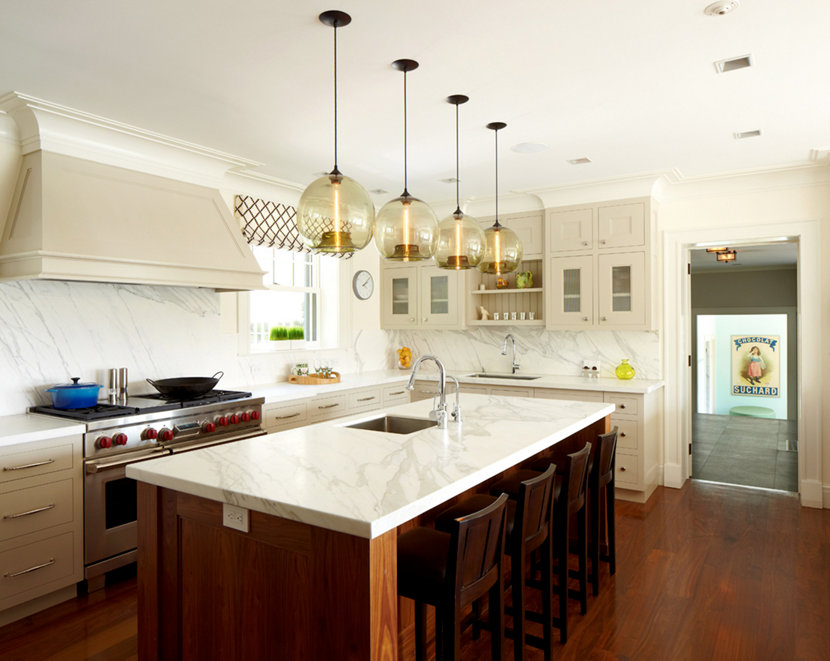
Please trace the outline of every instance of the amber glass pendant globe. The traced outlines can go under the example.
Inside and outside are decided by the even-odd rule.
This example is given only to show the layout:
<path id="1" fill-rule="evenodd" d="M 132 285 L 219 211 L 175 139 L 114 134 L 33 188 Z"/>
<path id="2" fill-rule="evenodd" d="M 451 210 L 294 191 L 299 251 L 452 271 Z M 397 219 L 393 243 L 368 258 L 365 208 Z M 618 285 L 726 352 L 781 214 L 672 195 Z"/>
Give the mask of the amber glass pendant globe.
<path id="1" fill-rule="evenodd" d="M 352 252 L 364 248 L 372 238 L 375 213 L 373 203 L 367 191 L 356 181 L 337 172 L 332 172 L 313 181 L 304 191 L 297 206 L 296 222 L 298 231 L 305 245 L 316 252 L 339 254 Z"/>
<path id="2" fill-rule="evenodd" d="M 434 257 L 434 261 L 439 268 L 448 269 L 464 270 L 476 267 L 484 256 L 485 246 L 485 239 L 484 232 L 476 220 L 457 209 L 453 214 L 438 224 L 438 240 Z"/>
<path id="3" fill-rule="evenodd" d="M 393 261 L 421 261 L 431 258 L 435 250 L 438 237 L 438 221 L 432 209 L 424 202 L 407 194 L 405 194 L 386 203 L 378 212 L 375 223 L 374 236 L 375 245 L 383 258 Z"/>
<path id="4" fill-rule="evenodd" d="M 485 240 L 485 250 L 482 259 L 478 265 L 479 272 L 502 275 L 510 273 L 516 270 L 522 258 L 522 248 L 520 240 L 514 231 L 504 226 L 494 225 L 484 230 Z"/>

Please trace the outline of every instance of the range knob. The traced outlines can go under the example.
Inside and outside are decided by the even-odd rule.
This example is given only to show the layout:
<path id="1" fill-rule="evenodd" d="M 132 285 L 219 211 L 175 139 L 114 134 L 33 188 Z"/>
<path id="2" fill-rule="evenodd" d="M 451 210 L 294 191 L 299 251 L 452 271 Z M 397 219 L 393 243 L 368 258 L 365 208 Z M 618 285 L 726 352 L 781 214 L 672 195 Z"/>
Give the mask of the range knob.
<path id="1" fill-rule="evenodd" d="M 158 437 L 158 433 L 155 428 L 149 427 L 143 431 L 141 436 L 142 440 L 154 440 Z"/>
<path id="2" fill-rule="evenodd" d="M 240 418 L 241 422 L 246 423 L 251 419 L 251 415 L 250 412 L 243 412 L 240 416 Z"/>
<path id="3" fill-rule="evenodd" d="M 260 419 L 261 415 L 259 411 L 255 410 L 251 412 L 251 418 L 253 421 L 257 421 Z"/>
<path id="4" fill-rule="evenodd" d="M 228 418 L 225 416 L 221 416 L 216 419 L 216 423 L 220 426 L 227 426 L 228 424 Z"/>
<path id="5" fill-rule="evenodd" d="M 126 434 L 122 433 L 119 433 L 113 436 L 113 440 L 114 444 L 123 446 L 127 444 L 128 438 Z"/>
<path id="6" fill-rule="evenodd" d="M 231 424 L 238 424 L 240 420 L 238 415 L 236 414 L 232 414 L 229 418 L 230 425 Z"/>
<path id="7" fill-rule="evenodd" d="M 172 430 L 166 428 L 162 428 L 159 433 L 159 437 L 161 441 L 165 442 L 173 440 L 174 434 Z"/>
<path id="8" fill-rule="evenodd" d="M 113 441 L 111 437 L 106 436 L 102 436 L 96 439 L 96 446 L 102 449 L 107 449 L 112 447 Z"/>
<path id="9" fill-rule="evenodd" d="M 216 425 L 212 422 L 205 422 L 202 427 L 202 430 L 207 433 L 213 433 L 216 429 Z"/>

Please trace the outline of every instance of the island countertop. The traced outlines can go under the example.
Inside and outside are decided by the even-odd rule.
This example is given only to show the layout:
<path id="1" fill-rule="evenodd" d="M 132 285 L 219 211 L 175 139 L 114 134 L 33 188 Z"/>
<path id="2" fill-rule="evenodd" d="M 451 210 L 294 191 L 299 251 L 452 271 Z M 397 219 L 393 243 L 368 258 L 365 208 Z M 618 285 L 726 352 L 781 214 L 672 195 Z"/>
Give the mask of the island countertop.
<path id="1" fill-rule="evenodd" d="M 426 418 L 432 406 L 431 401 L 416 402 L 263 436 L 128 465 L 127 477 L 157 486 L 356 536 L 373 539 L 497 474 L 612 413 L 614 404 L 461 394 L 462 424 L 449 422 L 447 431 L 431 428 L 405 435 L 355 429 L 345 425 L 387 414 Z M 454 398 L 448 398 L 448 406 L 451 410 Z"/>

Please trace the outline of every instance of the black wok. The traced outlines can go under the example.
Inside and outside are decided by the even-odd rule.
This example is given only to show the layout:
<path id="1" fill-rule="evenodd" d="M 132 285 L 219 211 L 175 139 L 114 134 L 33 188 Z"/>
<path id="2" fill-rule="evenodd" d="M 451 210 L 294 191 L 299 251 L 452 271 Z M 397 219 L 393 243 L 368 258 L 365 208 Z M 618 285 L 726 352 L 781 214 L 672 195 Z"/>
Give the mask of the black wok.
<path id="1" fill-rule="evenodd" d="M 212 390 L 224 374 L 221 370 L 210 377 L 184 377 L 153 380 L 148 378 L 145 380 L 163 395 L 172 399 L 190 399 L 198 397 Z"/>

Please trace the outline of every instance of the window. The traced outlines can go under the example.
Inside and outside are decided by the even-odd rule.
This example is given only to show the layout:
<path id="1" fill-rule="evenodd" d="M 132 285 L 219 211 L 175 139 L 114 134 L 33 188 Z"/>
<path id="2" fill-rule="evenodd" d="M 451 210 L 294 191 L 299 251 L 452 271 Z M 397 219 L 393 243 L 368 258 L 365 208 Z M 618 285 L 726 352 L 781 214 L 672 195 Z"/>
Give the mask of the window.
<path id="1" fill-rule="evenodd" d="M 254 353 L 315 348 L 336 340 L 337 312 L 336 295 L 326 302 L 326 313 L 323 314 L 323 286 L 329 284 L 328 291 L 337 292 L 337 260 L 326 259 L 310 254 L 259 246 L 251 249 L 264 272 L 263 281 L 266 290 L 249 292 L 240 296 L 240 330 L 243 337 L 243 351 Z"/>

